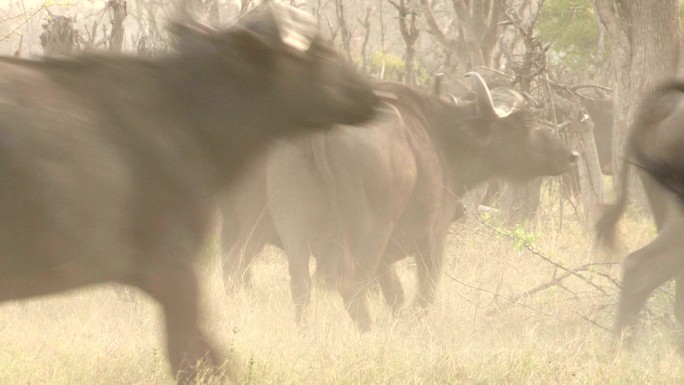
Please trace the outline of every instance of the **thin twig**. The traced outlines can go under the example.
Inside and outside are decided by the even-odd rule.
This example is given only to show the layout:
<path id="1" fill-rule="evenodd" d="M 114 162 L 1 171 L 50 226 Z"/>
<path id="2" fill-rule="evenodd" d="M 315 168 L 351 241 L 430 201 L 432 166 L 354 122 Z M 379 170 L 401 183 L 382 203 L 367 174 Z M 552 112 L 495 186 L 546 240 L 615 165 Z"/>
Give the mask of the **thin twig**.
<path id="1" fill-rule="evenodd" d="M 585 88 L 595 88 L 603 90 L 609 92 L 613 93 L 613 89 L 609 87 L 597 84 L 580 84 L 576 85 L 568 86 L 570 90 L 577 91 L 578 89 Z"/>
<path id="2" fill-rule="evenodd" d="M 511 302 L 516 303 L 522 298 L 529 297 L 549 288 L 560 285 L 566 278 L 573 276 L 573 273 L 567 272 L 563 274 L 555 277 L 549 281 L 535 287 L 517 295 L 510 298 Z M 592 263 L 580 266 L 575 268 L 571 270 L 575 272 L 583 271 L 587 271 L 591 268 L 595 266 L 606 265 L 611 265 L 615 263 L 605 262 L 607 263 Z M 610 276 L 601 274 L 600 272 L 594 272 L 608 279 L 615 284 L 616 282 Z M 508 305 L 501 308 L 502 310 L 507 308 L 511 305 Z"/>
<path id="3" fill-rule="evenodd" d="M 15 34 L 37 14 L 44 9 L 48 9 L 43 6 L 40 6 L 33 12 L 24 20 L 13 29 L 9 31 L 6 35 L 1 38 L 0 37 L 0 41 L 6 41 L 10 38 Z M 24 15 L 29 12 L 25 12 L 21 15 Z"/>
<path id="4" fill-rule="evenodd" d="M 608 332 L 612 332 L 612 329 L 611 329 L 600 324 L 596 321 L 584 315 L 579 312 L 575 311 L 576 314 L 587 321 L 591 324 L 604 330 Z"/>
<path id="5" fill-rule="evenodd" d="M 459 280 L 447 273 L 443 273 L 448 277 L 454 281 L 460 284 L 469 288 L 484 292 L 490 294 L 494 295 L 496 297 L 500 297 L 509 301 L 513 302 L 518 305 L 534 311 L 547 316 L 551 316 L 551 315 L 540 310 L 520 302 L 516 302 L 509 297 L 491 291 L 486 289 L 467 284 Z"/>

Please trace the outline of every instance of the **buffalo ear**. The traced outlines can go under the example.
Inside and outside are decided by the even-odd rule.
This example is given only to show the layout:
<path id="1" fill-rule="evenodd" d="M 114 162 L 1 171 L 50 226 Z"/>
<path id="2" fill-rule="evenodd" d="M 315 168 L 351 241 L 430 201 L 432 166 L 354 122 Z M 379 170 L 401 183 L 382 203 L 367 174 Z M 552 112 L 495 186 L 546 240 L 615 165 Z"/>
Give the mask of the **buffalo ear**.
<path id="1" fill-rule="evenodd" d="M 440 118 L 440 127 L 444 127 L 448 135 L 463 143 L 468 143 L 480 148 L 488 147 L 496 136 L 494 130 L 494 119 L 491 117 L 483 117 L 477 100 L 466 101 L 462 101 L 457 104 L 450 102 L 440 100 L 441 110 L 438 110 L 437 114 Z"/>
<path id="2" fill-rule="evenodd" d="M 527 100 L 523 95 L 514 90 L 507 88 L 496 88 L 489 91 L 489 100 L 491 103 L 491 111 L 487 107 L 483 113 L 481 104 L 482 100 L 478 102 L 477 114 L 482 118 L 475 121 L 475 126 L 470 127 L 471 136 L 475 143 L 482 147 L 488 146 L 497 135 L 501 135 L 501 133 L 497 133 L 496 122 L 506 118 L 527 106 Z"/>

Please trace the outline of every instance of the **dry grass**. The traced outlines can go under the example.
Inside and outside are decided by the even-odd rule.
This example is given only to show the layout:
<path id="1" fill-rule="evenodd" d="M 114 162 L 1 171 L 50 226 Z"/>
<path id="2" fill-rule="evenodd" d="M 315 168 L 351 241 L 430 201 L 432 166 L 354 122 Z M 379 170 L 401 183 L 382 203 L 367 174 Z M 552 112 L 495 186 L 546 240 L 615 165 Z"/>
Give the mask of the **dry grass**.
<path id="1" fill-rule="evenodd" d="M 675 384 L 684 381 L 674 336 L 671 312 L 671 290 L 660 290 L 649 307 L 638 347 L 632 351 L 623 350 L 607 332 L 587 320 L 610 327 L 617 293 L 616 287 L 597 272 L 619 277 L 619 266 L 599 266 L 582 274 L 608 293 L 604 294 L 579 278 L 568 278 L 562 287 L 554 286 L 508 307 L 506 300 L 489 292 L 510 297 L 542 284 L 561 272 L 526 249 L 516 249 L 515 242 L 472 219 L 455 225 L 448 241 L 448 262 L 437 302 L 423 318 L 412 313 L 410 305 L 398 320 L 390 317 L 377 292 L 371 297 L 375 324 L 371 332 L 360 336 L 346 315 L 337 293 L 315 293 L 306 330 L 300 331 L 294 326 L 285 260 L 276 250 L 269 249 L 255 267 L 255 290 L 228 296 L 224 295 L 214 259 L 200 270 L 206 279 L 205 291 L 207 327 L 224 349 L 237 352 L 249 384 Z M 157 305 L 143 296 L 143 303 L 137 306 L 120 301 L 111 287 L 105 286 L 37 300 L 5 304 L 0 307 L 0 384 L 94 385 L 99 384 L 173 384 L 167 372 Z M 517 238 L 535 239 L 532 245 L 544 255 L 572 268 L 606 259 L 591 253 L 592 236 L 568 218 L 561 233 L 554 230 L 559 225 L 550 218 L 537 226 L 537 230 L 518 232 Z M 623 227 L 623 239 L 630 250 L 646 242 L 654 234 L 650 222 L 629 220 Z M 415 293 L 412 260 L 407 260 L 399 266 L 409 296 Z"/>

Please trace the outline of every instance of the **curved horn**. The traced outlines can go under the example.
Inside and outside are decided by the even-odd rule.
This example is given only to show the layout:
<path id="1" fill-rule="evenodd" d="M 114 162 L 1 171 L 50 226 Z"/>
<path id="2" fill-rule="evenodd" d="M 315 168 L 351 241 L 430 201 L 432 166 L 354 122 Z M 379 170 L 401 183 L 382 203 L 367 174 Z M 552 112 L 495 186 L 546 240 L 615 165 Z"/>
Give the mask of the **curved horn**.
<path id="1" fill-rule="evenodd" d="M 460 99 L 455 95 L 451 93 L 447 93 L 448 98 L 452 101 L 451 102 L 455 104 L 459 104 L 460 103 Z"/>
<path id="2" fill-rule="evenodd" d="M 473 84 L 473 91 L 476 93 L 478 106 L 481 112 L 492 115 L 499 116 L 496 111 L 490 90 L 486 83 L 480 74 L 476 72 L 467 72 L 464 76 L 471 79 Z"/>

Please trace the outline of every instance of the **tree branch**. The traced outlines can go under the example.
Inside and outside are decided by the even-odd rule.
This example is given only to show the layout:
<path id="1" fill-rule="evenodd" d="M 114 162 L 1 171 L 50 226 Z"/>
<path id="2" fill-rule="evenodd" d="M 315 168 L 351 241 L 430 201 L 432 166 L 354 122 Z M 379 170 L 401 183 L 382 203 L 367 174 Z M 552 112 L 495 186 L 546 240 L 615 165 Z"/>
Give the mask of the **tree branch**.
<path id="1" fill-rule="evenodd" d="M 429 0 L 420 0 L 421 11 L 425 17 L 430 33 L 434 36 L 439 43 L 451 50 L 455 50 L 458 44 L 456 40 L 448 38 L 446 34 L 439 25 L 432 11 L 432 8 L 428 1 Z"/>

